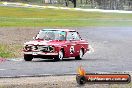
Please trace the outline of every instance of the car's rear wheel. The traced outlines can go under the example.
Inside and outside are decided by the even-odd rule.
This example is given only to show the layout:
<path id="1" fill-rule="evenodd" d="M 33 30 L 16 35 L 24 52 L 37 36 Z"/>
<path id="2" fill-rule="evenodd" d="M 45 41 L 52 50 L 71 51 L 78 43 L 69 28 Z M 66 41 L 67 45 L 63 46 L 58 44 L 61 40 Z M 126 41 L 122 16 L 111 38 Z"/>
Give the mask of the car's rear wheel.
<path id="1" fill-rule="evenodd" d="M 24 60 L 27 61 L 32 61 L 33 57 L 32 55 L 28 55 L 24 54 Z"/>
<path id="2" fill-rule="evenodd" d="M 60 50 L 58 54 L 54 59 L 54 61 L 58 61 L 63 60 L 64 54 L 62 50 Z"/>
<path id="3" fill-rule="evenodd" d="M 77 60 L 81 60 L 84 54 L 82 49 L 80 49 L 79 54 L 79 55 L 74 58 Z"/>

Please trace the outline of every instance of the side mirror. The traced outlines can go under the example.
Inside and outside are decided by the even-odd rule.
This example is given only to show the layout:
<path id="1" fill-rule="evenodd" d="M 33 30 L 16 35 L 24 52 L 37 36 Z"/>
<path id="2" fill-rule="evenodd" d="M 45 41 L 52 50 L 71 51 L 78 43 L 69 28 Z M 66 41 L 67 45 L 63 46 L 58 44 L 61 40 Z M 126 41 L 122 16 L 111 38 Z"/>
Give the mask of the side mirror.
<path id="1" fill-rule="evenodd" d="M 82 40 L 86 40 L 83 38 L 79 39 Z"/>

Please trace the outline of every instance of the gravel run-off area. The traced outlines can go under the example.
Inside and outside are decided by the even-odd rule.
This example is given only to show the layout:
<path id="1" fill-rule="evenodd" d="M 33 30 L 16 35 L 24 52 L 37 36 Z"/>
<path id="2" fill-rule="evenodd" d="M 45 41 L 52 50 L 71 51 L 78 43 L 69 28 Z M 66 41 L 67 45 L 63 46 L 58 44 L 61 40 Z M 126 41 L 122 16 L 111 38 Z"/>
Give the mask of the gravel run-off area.
<path id="1" fill-rule="evenodd" d="M 76 80 L 76 76 L 74 75 L 70 75 L 72 76 L 53 76 L 37 77 L 30 77 L 14 78 L 1 78 L 0 81 L 0 88 L 132 88 L 132 83 L 126 84 L 89 84 L 81 85 L 77 84 Z"/>

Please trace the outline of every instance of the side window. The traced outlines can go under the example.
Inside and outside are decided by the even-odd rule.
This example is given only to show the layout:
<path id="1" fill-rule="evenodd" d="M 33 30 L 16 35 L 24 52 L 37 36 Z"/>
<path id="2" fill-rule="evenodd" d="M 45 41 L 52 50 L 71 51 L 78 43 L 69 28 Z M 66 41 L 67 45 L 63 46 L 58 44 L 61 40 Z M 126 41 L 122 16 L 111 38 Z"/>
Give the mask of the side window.
<path id="1" fill-rule="evenodd" d="M 65 39 L 69 40 L 73 40 L 72 33 L 73 32 L 67 32 L 67 38 Z"/>
<path id="2" fill-rule="evenodd" d="M 77 32 L 68 32 L 67 35 L 67 40 L 80 40 L 80 38 Z"/>
<path id="3" fill-rule="evenodd" d="M 80 38 L 77 32 L 73 32 L 73 39 L 76 40 L 80 40 Z"/>

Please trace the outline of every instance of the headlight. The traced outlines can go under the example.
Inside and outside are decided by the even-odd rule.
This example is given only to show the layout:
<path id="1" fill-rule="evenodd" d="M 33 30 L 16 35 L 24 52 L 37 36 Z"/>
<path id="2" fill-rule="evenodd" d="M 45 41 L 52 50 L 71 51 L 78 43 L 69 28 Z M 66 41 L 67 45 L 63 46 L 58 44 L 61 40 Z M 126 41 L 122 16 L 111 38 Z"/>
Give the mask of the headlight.
<path id="1" fill-rule="evenodd" d="M 29 51 L 33 50 L 32 49 L 32 45 L 24 45 L 24 50 Z"/>
<path id="2" fill-rule="evenodd" d="M 55 48 L 54 50 L 54 46 L 49 46 L 49 50 L 50 52 L 54 52 Z"/>

